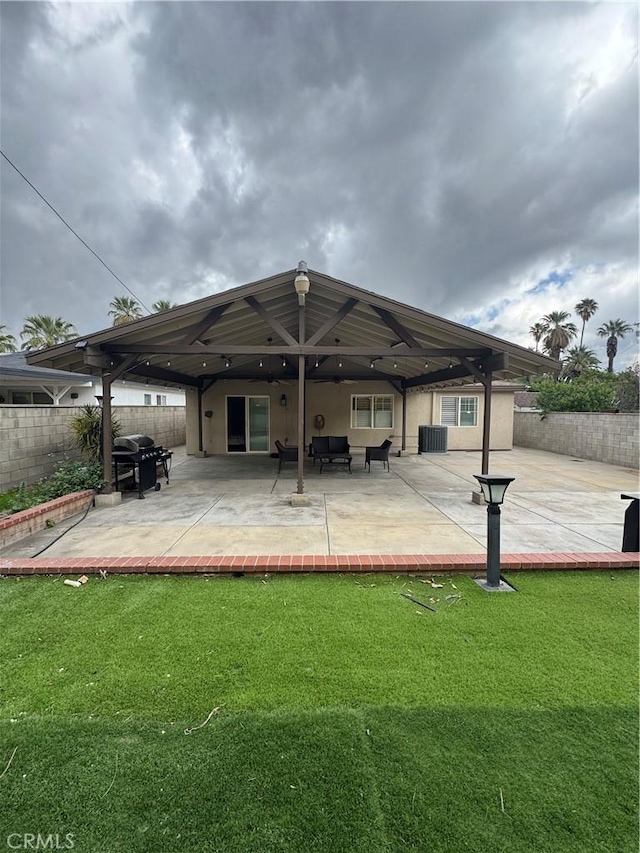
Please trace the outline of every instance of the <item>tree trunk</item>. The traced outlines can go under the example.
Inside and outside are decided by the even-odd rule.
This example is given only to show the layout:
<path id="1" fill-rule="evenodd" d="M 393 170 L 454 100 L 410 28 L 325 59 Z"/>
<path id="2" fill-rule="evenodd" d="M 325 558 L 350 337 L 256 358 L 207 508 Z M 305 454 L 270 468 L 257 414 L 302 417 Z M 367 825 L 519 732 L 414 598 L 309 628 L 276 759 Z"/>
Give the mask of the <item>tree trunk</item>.
<path id="1" fill-rule="evenodd" d="M 613 364 L 615 357 L 617 353 L 617 337 L 611 335 L 608 340 L 607 344 L 608 368 L 607 369 L 609 373 L 613 373 Z"/>

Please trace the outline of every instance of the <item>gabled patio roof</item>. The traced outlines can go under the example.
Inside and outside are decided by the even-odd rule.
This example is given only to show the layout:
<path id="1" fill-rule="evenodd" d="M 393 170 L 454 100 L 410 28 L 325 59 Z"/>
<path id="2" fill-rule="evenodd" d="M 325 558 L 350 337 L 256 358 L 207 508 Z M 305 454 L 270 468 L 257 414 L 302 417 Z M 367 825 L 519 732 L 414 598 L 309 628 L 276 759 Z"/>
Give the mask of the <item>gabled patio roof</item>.
<path id="1" fill-rule="evenodd" d="M 388 379 L 398 388 L 446 386 L 475 382 L 487 374 L 504 379 L 560 369 L 558 362 L 520 346 L 338 280 L 317 271 L 309 270 L 310 289 L 306 299 L 304 344 L 299 339 L 299 306 L 293 283 L 296 273 L 294 269 L 122 325 L 113 327 L 26 356 L 29 364 L 82 373 L 116 373 L 134 381 L 156 381 L 202 388 L 221 378 L 250 379 L 270 374 L 275 378 L 298 378 L 298 356 L 305 355 L 307 378 Z"/>
<path id="2" fill-rule="evenodd" d="M 402 397 L 402 449 L 406 446 L 406 396 L 411 387 L 426 388 L 480 382 L 485 388 L 482 473 L 488 472 L 492 382 L 496 378 L 505 379 L 560 369 L 559 363 L 532 351 L 319 273 L 300 262 L 298 268 L 174 308 L 168 311 L 108 329 L 26 356 L 30 364 L 83 373 L 101 373 L 103 386 L 103 458 L 108 491 L 111 483 L 111 383 L 118 379 L 161 382 L 197 388 L 199 431 L 202 427 L 202 395 L 218 379 L 298 379 L 298 495 L 304 494 L 304 457 L 305 379 L 387 380 Z M 308 292 L 300 304 L 294 283 L 298 273 L 308 275 Z"/>

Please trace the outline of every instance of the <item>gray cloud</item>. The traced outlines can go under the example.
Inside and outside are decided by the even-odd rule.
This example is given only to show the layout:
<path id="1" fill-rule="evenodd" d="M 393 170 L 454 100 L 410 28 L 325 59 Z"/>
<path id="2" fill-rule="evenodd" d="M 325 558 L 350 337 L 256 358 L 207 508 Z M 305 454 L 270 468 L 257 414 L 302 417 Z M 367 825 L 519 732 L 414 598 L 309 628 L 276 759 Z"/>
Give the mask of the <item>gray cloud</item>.
<path id="1" fill-rule="evenodd" d="M 633 322 L 638 309 L 631 272 L 637 269 L 638 130 L 637 10 L 633 7 L 567 3 L 168 3 L 111 6 L 77 5 L 70 10 L 42 4 L 2 3 L 2 136 L 4 149 L 147 305 L 161 296 L 181 301 L 291 267 L 304 256 L 312 267 L 443 315 L 482 314 L 511 290 L 527 300 L 525 283 L 535 269 L 543 277 L 558 265 L 615 267 L 629 286 L 610 306 Z M 122 290 L 5 164 L 3 168 L 1 321 L 18 330 L 26 313 L 61 313 L 84 331 L 107 325 L 108 301 Z M 599 300 L 606 314 L 607 292 L 582 294 Z M 512 338 L 517 331 L 505 316 L 501 331 Z"/>

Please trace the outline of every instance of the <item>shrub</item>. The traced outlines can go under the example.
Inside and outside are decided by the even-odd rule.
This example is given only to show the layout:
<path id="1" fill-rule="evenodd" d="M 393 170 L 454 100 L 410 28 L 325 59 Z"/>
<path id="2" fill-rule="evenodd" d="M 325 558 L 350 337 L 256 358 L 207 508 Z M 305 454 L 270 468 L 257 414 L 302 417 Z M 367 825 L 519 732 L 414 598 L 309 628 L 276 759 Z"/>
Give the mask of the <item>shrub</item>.
<path id="1" fill-rule="evenodd" d="M 12 512 L 18 512 L 64 495 L 88 489 L 100 490 L 105 483 L 103 476 L 102 466 L 98 463 L 88 463 L 67 461 L 60 464 L 54 474 L 29 487 L 22 483 L 14 493 L 8 497 L 7 508 Z"/>
<path id="2" fill-rule="evenodd" d="M 625 412 L 638 412 L 640 409 L 640 364 L 636 363 L 635 365 L 620 373 L 614 375 L 615 379 L 615 392 L 620 411 Z"/>
<path id="3" fill-rule="evenodd" d="M 588 376 L 575 378 L 572 382 L 556 382 L 552 380 L 544 380 L 536 383 L 535 391 L 538 391 L 537 405 L 541 409 L 543 418 L 551 412 L 598 412 L 604 409 L 614 408 L 616 404 L 615 391 L 612 383 L 598 381 Z"/>
<path id="4" fill-rule="evenodd" d="M 80 408 L 79 412 L 70 420 L 70 426 L 73 436 L 73 442 L 85 458 L 92 462 L 99 462 L 101 449 L 100 444 L 102 409 L 98 406 L 87 404 Z M 112 440 L 120 434 L 121 426 L 117 419 L 112 417 Z"/>

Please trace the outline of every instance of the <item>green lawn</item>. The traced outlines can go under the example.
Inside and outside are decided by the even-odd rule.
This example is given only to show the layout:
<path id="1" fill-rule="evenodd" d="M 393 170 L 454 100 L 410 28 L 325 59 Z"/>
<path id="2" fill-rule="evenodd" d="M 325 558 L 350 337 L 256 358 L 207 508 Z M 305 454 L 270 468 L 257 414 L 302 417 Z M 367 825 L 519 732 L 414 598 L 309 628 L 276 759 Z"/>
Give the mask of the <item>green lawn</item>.
<path id="1" fill-rule="evenodd" d="M 438 853 L 513 851 L 525 853 L 636 853 L 638 846 L 638 575 L 632 572 L 513 575 L 517 595 L 485 594 L 464 576 L 435 589 L 417 579 L 372 576 L 311 576 L 233 579 L 133 577 L 91 581 L 82 589 L 65 588 L 59 578 L 4 579 L 0 584 L 3 651 L 0 673 L 0 773 L 14 756 L 0 783 L 0 840 L 12 833 L 72 834 L 75 851 L 271 853 L 432 851 Z M 434 614 L 401 597 L 404 591 L 438 608 Z M 220 709 L 205 726 L 196 729 L 215 707 Z"/>

